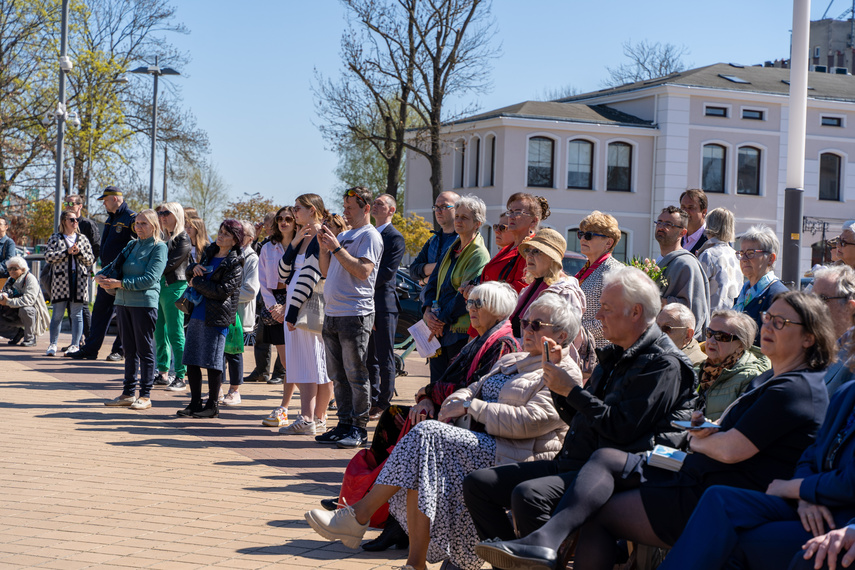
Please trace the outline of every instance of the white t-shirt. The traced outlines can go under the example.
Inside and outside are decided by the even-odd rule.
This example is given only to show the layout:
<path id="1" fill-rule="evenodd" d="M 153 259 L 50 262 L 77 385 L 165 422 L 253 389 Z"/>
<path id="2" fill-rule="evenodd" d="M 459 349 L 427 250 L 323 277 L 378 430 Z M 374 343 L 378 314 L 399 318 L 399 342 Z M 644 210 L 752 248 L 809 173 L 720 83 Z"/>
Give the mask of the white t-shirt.
<path id="1" fill-rule="evenodd" d="M 77 240 L 77 232 L 70 235 L 62 234 L 67 244 L 67 248 L 69 249 L 74 246 Z M 73 256 L 72 259 L 72 271 L 76 271 L 76 262 Z"/>
<path id="2" fill-rule="evenodd" d="M 378 231 L 369 223 L 359 228 L 343 232 L 338 236 L 338 240 L 343 249 L 356 258 L 364 258 L 373 263 L 374 267 L 368 279 L 362 280 L 356 278 L 342 267 L 335 255 L 331 256 L 330 263 L 324 288 L 325 314 L 333 317 L 350 316 L 362 316 L 374 313 L 374 288 L 379 264 L 383 251 L 382 239 Z"/>

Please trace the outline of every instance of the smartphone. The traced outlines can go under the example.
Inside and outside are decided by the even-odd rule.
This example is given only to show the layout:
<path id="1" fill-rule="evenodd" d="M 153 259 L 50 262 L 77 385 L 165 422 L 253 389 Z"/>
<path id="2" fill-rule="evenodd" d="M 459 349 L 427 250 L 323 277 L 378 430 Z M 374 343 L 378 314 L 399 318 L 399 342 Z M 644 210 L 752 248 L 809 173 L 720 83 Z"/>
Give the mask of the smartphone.
<path id="1" fill-rule="evenodd" d="M 549 353 L 549 345 L 547 340 L 543 340 L 543 353 L 545 354 L 547 363 L 548 362 L 550 362 Z"/>

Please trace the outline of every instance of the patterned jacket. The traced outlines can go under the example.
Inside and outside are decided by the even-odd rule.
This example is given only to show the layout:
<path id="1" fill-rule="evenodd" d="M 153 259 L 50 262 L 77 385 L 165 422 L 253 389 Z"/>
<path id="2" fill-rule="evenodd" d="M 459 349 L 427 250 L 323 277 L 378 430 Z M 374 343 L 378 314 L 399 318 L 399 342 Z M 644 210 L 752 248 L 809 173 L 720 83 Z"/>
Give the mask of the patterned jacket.
<path id="1" fill-rule="evenodd" d="M 602 263 L 586 278 L 581 282 L 580 286 L 585 295 L 586 305 L 582 318 L 581 324 L 594 338 L 598 349 L 606 346 L 611 343 L 603 337 L 602 323 L 594 317 L 600 308 L 600 297 L 602 290 L 604 277 L 611 271 L 623 267 L 623 264 L 612 256 L 610 256 Z"/>
<path id="2" fill-rule="evenodd" d="M 744 280 L 735 251 L 730 245 L 715 238 L 711 238 L 697 251 L 698 259 L 708 278 L 710 291 L 710 302 L 709 306 L 710 314 L 715 310 L 726 309 L 731 309 L 740 292 Z"/>
<path id="3" fill-rule="evenodd" d="M 52 265 L 51 289 L 50 294 L 52 302 L 65 301 L 88 303 L 89 299 L 89 291 L 90 269 L 95 261 L 91 245 L 86 237 L 78 231 L 76 244 L 79 250 L 78 254 L 73 256 L 69 254 L 67 242 L 62 233 L 56 232 L 49 238 L 45 255 L 45 260 Z M 72 262 L 76 263 L 76 286 L 72 292 L 71 288 Z"/>

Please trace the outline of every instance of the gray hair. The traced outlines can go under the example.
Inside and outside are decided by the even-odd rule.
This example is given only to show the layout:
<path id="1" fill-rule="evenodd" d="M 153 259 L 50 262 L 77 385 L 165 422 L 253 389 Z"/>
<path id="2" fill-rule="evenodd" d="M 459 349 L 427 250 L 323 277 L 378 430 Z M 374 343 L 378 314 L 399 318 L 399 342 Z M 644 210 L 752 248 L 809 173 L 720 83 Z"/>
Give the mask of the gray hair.
<path id="1" fill-rule="evenodd" d="M 849 220 L 845 222 L 844 222 L 842 226 L 842 230 L 840 231 L 844 231 L 848 230 L 854 232 L 855 234 L 855 220 Z"/>
<path id="2" fill-rule="evenodd" d="M 256 231 L 254 225 L 250 222 L 246 220 L 239 220 L 243 227 L 245 240 L 248 237 L 252 242 L 256 237 Z"/>
<path id="3" fill-rule="evenodd" d="M 735 220 L 732 212 L 724 208 L 715 208 L 707 214 L 705 221 L 706 229 L 705 233 L 710 237 L 714 237 L 724 242 L 733 242 L 735 234 Z"/>
<path id="4" fill-rule="evenodd" d="M 714 310 L 710 317 L 710 322 L 715 318 L 722 318 L 731 323 L 735 330 L 734 333 L 737 337 L 744 350 L 749 349 L 753 344 L 758 331 L 758 326 L 755 320 L 745 313 L 730 309 Z"/>
<path id="5" fill-rule="evenodd" d="M 780 243 L 774 231 L 769 227 L 763 224 L 750 227 L 745 233 L 740 236 L 740 242 L 751 241 L 758 243 L 762 250 L 773 253 L 778 256 L 780 247 Z M 775 263 L 770 263 L 770 267 L 774 264 Z"/>
<path id="6" fill-rule="evenodd" d="M 567 338 L 560 344 L 564 347 L 566 347 L 575 340 L 579 333 L 581 328 L 581 315 L 572 309 L 571 305 L 567 301 L 557 294 L 552 292 L 545 292 L 538 297 L 535 301 L 530 304 L 525 314 L 525 318 L 528 318 L 532 311 L 538 309 L 542 309 L 550 315 L 550 321 L 555 332 L 563 332 L 567 333 Z"/>
<path id="7" fill-rule="evenodd" d="M 472 212 L 475 223 L 483 224 L 486 220 L 486 206 L 484 201 L 480 198 L 472 194 L 461 197 L 455 204 L 455 209 L 459 208 L 462 206 L 467 208 Z"/>
<path id="8" fill-rule="evenodd" d="M 15 255 L 9 258 L 6 262 L 6 266 L 7 268 L 11 266 L 16 267 L 22 270 L 26 271 L 28 268 L 27 264 L 23 257 Z"/>
<path id="9" fill-rule="evenodd" d="M 659 288 L 652 279 L 639 269 L 632 267 L 623 267 L 609 272 L 603 279 L 603 290 L 610 286 L 620 285 L 622 289 L 622 295 L 625 303 L 629 305 L 628 309 L 637 304 L 641 305 L 643 318 L 648 326 L 654 323 L 661 307 L 661 293 Z"/>
<path id="10" fill-rule="evenodd" d="M 473 288 L 469 294 L 469 299 L 480 299 L 484 307 L 488 311 L 500 319 L 500 321 L 507 319 L 513 312 L 516 306 L 518 300 L 518 296 L 516 292 L 508 283 L 496 281 L 488 281 Z"/>
<path id="11" fill-rule="evenodd" d="M 835 292 L 834 296 L 844 297 L 848 300 L 855 300 L 855 270 L 846 265 L 840 265 L 838 266 L 824 267 L 814 272 L 814 282 L 820 279 L 827 280 L 835 286 Z"/>
<path id="12" fill-rule="evenodd" d="M 675 320 L 676 320 L 679 326 L 685 326 L 695 331 L 696 321 L 694 314 L 684 305 L 676 302 L 667 304 L 661 309 L 661 312 L 666 314 Z"/>

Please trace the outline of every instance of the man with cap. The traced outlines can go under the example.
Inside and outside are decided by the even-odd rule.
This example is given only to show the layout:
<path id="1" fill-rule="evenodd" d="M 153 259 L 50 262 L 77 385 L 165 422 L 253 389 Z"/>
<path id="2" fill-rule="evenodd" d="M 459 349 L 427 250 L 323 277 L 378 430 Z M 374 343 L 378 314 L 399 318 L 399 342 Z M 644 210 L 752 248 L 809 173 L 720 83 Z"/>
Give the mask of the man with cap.
<path id="1" fill-rule="evenodd" d="M 107 186 L 98 200 L 102 200 L 108 215 L 101 238 L 100 251 L 101 266 L 105 266 L 115 260 L 130 240 L 134 237 L 133 226 L 136 213 L 124 202 L 122 190 L 113 186 Z M 92 312 L 92 321 L 89 334 L 86 339 L 86 343 L 79 351 L 65 355 L 75 359 L 96 360 L 114 310 L 115 297 L 99 287 Z M 107 361 L 117 361 L 123 358 L 121 343 L 121 331 L 119 331 Z"/>

